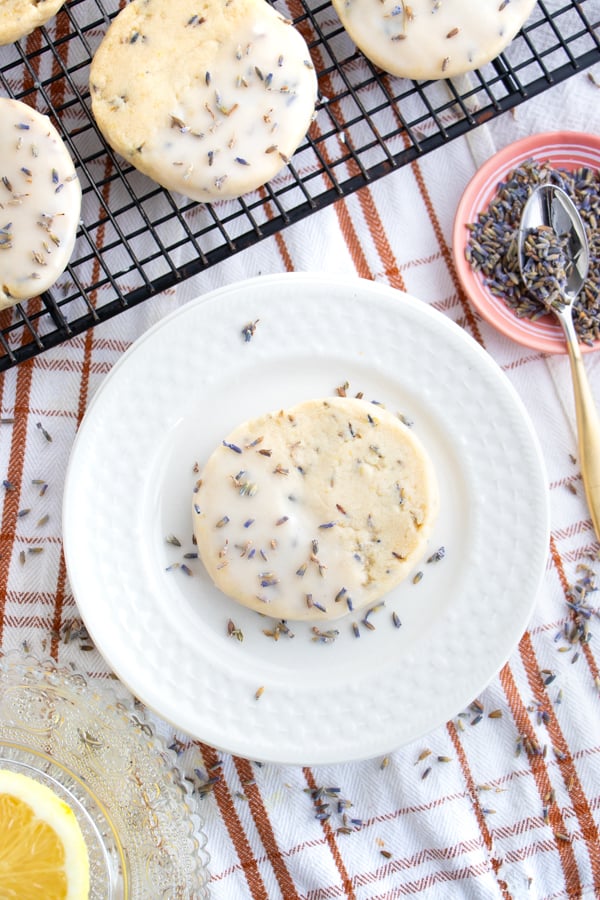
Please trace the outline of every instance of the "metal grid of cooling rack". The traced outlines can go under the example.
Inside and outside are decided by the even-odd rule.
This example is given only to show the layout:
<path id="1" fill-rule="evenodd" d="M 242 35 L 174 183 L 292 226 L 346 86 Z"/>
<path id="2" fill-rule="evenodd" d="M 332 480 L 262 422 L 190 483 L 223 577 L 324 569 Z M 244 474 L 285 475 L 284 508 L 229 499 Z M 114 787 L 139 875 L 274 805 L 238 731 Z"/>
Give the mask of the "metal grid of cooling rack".
<path id="1" fill-rule="evenodd" d="M 97 130 L 90 109 L 88 78 L 90 59 L 119 7 L 118 0 L 70 0 L 50 23 L 19 43 L 0 48 L 0 93 L 26 102 L 51 116 L 65 140 L 76 163 L 83 190 L 82 222 L 71 263 L 54 287 L 43 296 L 0 313 L 0 372 L 42 352 L 278 231 L 438 147 L 600 60 L 600 0 L 539 0 L 525 28 L 496 60 L 467 76 L 451 80 L 419 82 L 389 76 L 372 66 L 356 49 L 339 22 L 329 0 L 273 0 L 279 10 L 290 17 L 306 39 L 319 77 L 320 100 L 310 132 L 283 173 L 258 192 L 210 206 L 193 203 L 167 192 L 137 172 L 110 150 Z"/>

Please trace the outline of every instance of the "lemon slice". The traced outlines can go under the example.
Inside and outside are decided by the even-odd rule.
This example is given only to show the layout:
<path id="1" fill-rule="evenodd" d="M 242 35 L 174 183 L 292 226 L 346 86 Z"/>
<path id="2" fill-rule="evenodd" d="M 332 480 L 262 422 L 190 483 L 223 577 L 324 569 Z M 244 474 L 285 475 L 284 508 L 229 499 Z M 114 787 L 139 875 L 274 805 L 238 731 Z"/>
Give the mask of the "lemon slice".
<path id="1" fill-rule="evenodd" d="M 89 896 L 89 860 L 87 847 L 77 820 L 71 808 L 49 788 L 30 777 L 7 770 L 0 770 L 0 900 L 86 900 Z"/>

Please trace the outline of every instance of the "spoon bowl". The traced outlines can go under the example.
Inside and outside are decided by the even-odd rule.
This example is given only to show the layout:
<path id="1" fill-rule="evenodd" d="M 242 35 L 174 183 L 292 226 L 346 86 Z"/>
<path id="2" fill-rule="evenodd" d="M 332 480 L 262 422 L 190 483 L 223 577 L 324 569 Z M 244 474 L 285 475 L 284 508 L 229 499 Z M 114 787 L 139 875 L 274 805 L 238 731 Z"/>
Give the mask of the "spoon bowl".
<path id="1" fill-rule="evenodd" d="M 564 266 L 563 277 L 560 287 L 563 305 L 572 305 L 583 287 L 589 271 L 589 248 L 584 224 L 574 203 L 565 191 L 553 184 L 542 184 L 533 190 L 523 209 L 518 234 L 519 264 L 522 277 L 526 286 L 530 286 L 532 281 L 539 278 L 541 273 L 535 267 L 535 255 L 537 241 L 543 241 L 550 253 L 554 252 Z M 552 261 L 545 257 L 549 263 L 545 275 L 551 279 L 553 272 Z"/>
<path id="2" fill-rule="evenodd" d="M 589 268 L 589 248 L 584 224 L 574 203 L 563 190 L 552 184 L 543 184 L 533 190 L 523 209 L 518 234 L 518 250 L 519 266 L 523 282 L 535 299 L 556 315 L 563 329 L 570 362 L 574 391 L 580 464 L 586 496 L 596 536 L 600 541 L 600 421 L 583 362 L 581 351 L 572 316 L 572 307 L 586 280 Z"/>

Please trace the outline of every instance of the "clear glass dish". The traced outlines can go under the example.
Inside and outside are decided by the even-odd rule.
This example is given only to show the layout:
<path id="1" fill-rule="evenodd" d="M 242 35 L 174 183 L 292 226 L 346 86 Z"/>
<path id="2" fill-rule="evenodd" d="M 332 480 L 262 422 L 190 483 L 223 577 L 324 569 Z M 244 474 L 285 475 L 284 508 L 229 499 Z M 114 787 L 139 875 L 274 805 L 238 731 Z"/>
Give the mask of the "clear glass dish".
<path id="1" fill-rule="evenodd" d="M 90 851 L 91 900 L 207 900 L 208 860 L 202 828 L 191 789 L 177 768 L 175 756 L 132 701 L 121 695 L 113 683 L 93 683 L 70 668 L 61 668 L 51 660 L 42 660 L 13 651 L 0 655 L 0 767 L 28 774 L 50 787 L 74 809 Z"/>

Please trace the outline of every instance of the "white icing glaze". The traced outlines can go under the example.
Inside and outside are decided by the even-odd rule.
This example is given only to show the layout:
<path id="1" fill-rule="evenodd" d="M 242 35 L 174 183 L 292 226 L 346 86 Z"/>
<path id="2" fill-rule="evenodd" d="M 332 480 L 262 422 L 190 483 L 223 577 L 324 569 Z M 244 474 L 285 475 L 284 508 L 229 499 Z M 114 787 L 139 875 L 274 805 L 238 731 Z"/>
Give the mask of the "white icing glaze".
<path id="1" fill-rule="evenodd" d="M 453 76 L 477 68 L 495 57 L 509 44 L 528 17 L 534 7 L 536 0 L 397 0 L 331 0 L 344 26 L 356 44 L 369 59 L 390 73 L 416 79 L 435 79 Z"/>
<path id="2" fill-rule="evenodd" d="M 210 456 L 193 497 L 193 522 L 199 553 L 209 574 L 222 590 L 244 604 L 275 618 L 327 620 L 366 608 L 407 575 L 422 554 L 437 512 L 438 500 L 435 476 L 424 450 L 411 431 L 390 413 L 367 402 L 346 397 L 306 402 L 286 411 L 265 416 L 239 426 Z"/>
<path id="3" fill-rule="evenodd" d="M 11 99 L 0 98 L 0 179 L 0 309 L 13 305 L 17 302 L 36 296 L 51 286 L 66 267 L 72 253 L 79 221 L 81 202 L 81 188 L 67 148 L 49 119 L 25 104 Z"/>
<path id="4" fill-rule="evenodd" d="M 263 0 L 212 0 L 203 4 L 200 22 L 197 5 L 188 1 L 174 5 L 166 0 L 135 0 L 118 15 L 96 55 L 91 74 L 93 111 L 108 141 L 137 167 L 165 187 L 200 201 L 231 198 L 258 187 L 274 176 L 293 154 L 313 118 L 317 93 L 316 77 L 307 47 L 300 33 Z"/>

